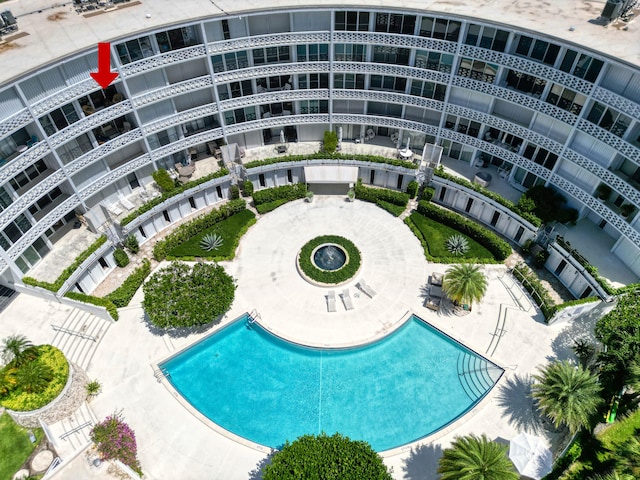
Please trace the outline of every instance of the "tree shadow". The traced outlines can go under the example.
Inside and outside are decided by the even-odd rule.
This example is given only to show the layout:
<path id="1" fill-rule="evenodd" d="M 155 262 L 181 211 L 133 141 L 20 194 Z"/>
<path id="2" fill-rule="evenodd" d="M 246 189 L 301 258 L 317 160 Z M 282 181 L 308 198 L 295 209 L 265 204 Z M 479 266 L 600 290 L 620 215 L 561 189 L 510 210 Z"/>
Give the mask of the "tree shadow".
<path id="1" fill-rule="evenodd" d="M 249 472 L 248 480 L 262 480 L 263 471 L 266 466 L 270 464 L 274 455 L 277 451 L 272 449 L 268 455 L 259 461 L 255 468 Z"/>
<path id="2" fill-rule="evenodd" d="M 437 444 L 431 444 L 427 445 L 420 445 L 412 449 L 403 466 L 404 475 L 403 478 L 409 480 L 437 480 L 439 477 L 437 473 L 438 463 L 443 451 L 441 445 Z"/>
<path id="3" fill-rule="evenodd" d="M 573 349 L 576 340 L 583 339 L 591 343 L 595 343 L 594 328 L 596 323 L 603 313 L 600 308 L 595 308 L 572 319 L 570 323 L 556 336 L 552 342 L 553 358 L 548 358 L 550 361 L 557 360 L 576 359 Z"/>
<path id="4" fill-rule="evenodd" d="M 517 431 L 525 431 L 533 433 L 540 433 L 544 430 L 548 430 L 551 425 L 548 420 L 540 414 L 531 396 L 533 379 L 530 375 L 523 376 L 515 375 L 510 378 L 500 387 L 496 396 L 498 404 L 503 410 L 505 416 L 508 417 L 508 421 Z"/>

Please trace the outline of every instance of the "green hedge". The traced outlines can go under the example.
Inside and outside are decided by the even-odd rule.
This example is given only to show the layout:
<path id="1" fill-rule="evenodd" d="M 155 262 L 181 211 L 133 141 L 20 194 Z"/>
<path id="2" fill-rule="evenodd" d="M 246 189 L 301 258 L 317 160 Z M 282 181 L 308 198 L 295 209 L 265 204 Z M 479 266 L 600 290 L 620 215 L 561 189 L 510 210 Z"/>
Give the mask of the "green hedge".
<path id="1" fill-rule="evenodd" d="M 246 202 L 242 199 L 231 200 L 219 208 L 179 226 L 163 240 L 157 242 L 153 250 L 154 258 L 159 261 L 164 260 L 170 252 L 181 244 L 222 220 L 229 217 L 234 214 L 246 209 Z"/>
<path id="2" fill-rule="evenodd" d="M 128 265 L 130 261 L 130 260 L 126 252 L 121 248 L 116 248 L 113 254 L 113 257 L 115 262 L 118 267 L 122 268 Z"/>
<path id="3" fill-rule="evenodd" d="M 574 306 L 589 303 L 600 301 L 600 298 L 596 296 L 592 296 L 568 301 L 561 304 L 556 305 L 554 310 L 554 314 L 563 309 Z"/>
<path id="4" fill-rule="evenodd" d="M 289 202 L 289 200 L 285 199 L 281 199 L 261 204 L 255 207 L 259 214 L 264 214 L 276 209 L 280 206 Z"/>
<path id="5" fill-rule="evenodd" d="M 424 201 L 419 201 L 417 212 L 438 222 L 451 227 L 470 237 L 489 250 L 497 260 L 505 260 L 512 252 L 511 246 L 505 241 L 489 230 L 485 227 L 460 215 L 443 209 Z"/>
<path id="6" fill-rule="evenodd" d="M 414 170 L 420 166 L 412 162 L 399 160 L 380 156 L 370 155 L 343 154 L 339 153 L 329 154 L 325 152 L 319 152 L 314 154 L 304 155 L 290 155 L 281 157 L 277 157 L 249 162 L 245 164 L 245 168 L 250 169 L 259 166 L 281 163 L 293 162 L 318 159 L 321 160 L 331 159 L 346 160 L 352 160 L 375 163 L 387 164 Z"/>
<path id="7" fill-rule="evenodd" d="M 520 262 L 513 268 L 512 272 L 515 277 L 531 295 L 534 300 L 539 307 L 547 321 L 556 313 L 556 307 L 555 303 L 541 283 L 536 274 L 527 266 L 524 263 Z"/>
<path id="8" fill-rule="evenodd" d="M 59 277 L 52 283 L 37 280 L 31 277 L 23 277 L 23 282 L 28 285 L 40 287 L 55 292 L 57 292 L 80 265 L 104 244 L 107 240 L 107 236 L 102 236 L 96 240 L 96 241 L 77 257 L 73 263 L 63 271 Z"/>
<path id="9" fill-rule="evenodd" d="M 376 201 L 376 205 L 385 210 L 396 217 L 399 217 L 404 211 L 406 207 L 405 207 L 380 200 Z"/>
<path id="10" fill-rule="evenodd" d="M 176 184 L 169 174 L 166 169 L 159 169 L 152 173 L 152 178 L 163 192 L 170 192 L 176 188 Z"/>
<path id="11" fill-rule="evenodd" d="M 431 187 L 424 187 L 422 191 L 422 194 L 420 200 L 426 201 L 427 202 L 431 201 L 435 193 L 435 189 Z"/>
<path id="12" fill-rule="evenodd" d="M 287 185 L 260 190 L 253 193 L 253 201 L 256 208 L 260 205 L 273 202 L 279 200 L 291 201 L 297 199 L 305 198 L 307 190 L 306 185 L 302 183 Z"/>
<path id="13" fill-rule="evenodd" d="M 512 211 L 538 228 L 542 223 L 541 219 L 532 213 L 521 210 L 517 205 L 496 193 L 489 190 L 477 184 L 471 182 L 467 180 L 445 172 L 442 166 L 434 171 L 434 175 L 448 180 L 475 191 L 493 200 Z"/>
<path id="14" fill-rule="evenodd" d="M 425 251 L 425 257 L 430 261 L 437 263 L 498 263 L 490 251 L 473 239 L 465 236 L 468 239 L 469 249 L 464 255 L 452 255 L 446 248 L 446 240 L 452 235 L 462 233 L 453 228 L 426 217 L 414 211 L 405 221 L 410 228 L 420 241 Z"/>
<path id="15" fill-rule="evenodd" d="M 355 195 L 357 199 L 373 203 L 380 201 L 386 202 L 401 206 L 406 207 L 409 201 L 409 195 L 406 193 L 396 191 L 384 188 L 377 188 L 367 187 L 363 185 L 360 179 L 359 179 L 355 187 Z"/>
<path id="16" fill-rule="evenodd" d="M 111 301 L 115 306 L 120 308 L 128 306 L 132 298 L 151 271 L 151 262 L 146 258 L 142 260 L 142 265 L 133 271 L 127 278 L 120 287 L 107 295 L 104 298 Z"/>
<path id="17" fill-rule="evenodd" d="M 415 198 L 418 192 L 419 186 L 418 182 L 414 180 L 413 180 L 408 183 L 406 188 L 406 192 L 410 197 L 411 198 Z"/>
<path id="18" fill-rule="evenodd" d="M 361 262 L 361 256 L 359 251 L 355 245 L 349 240 L 343 237 L 334 235 L 327 235 L 313 238 L 303 246 L 298 257 L 298 263 L 305 275 L 315 281 L 326 284 L 336 284 L 341 283 L 351 278 L 358 272 Z M 346 264 L 338 270 L 332 271 L 321 270 L 312 263 L 311 259 L 311 255 L 314 249 L 319 246 L 326 243 L 330 243 L 339 245 L 348 253 L 348 260 Z"/>
<path id="19" fill-rule="evenodd" d="M 67 382 L 69 374 L 69 364 L 62 351 L 55 347 L 50 345 L 42 345 L 35 347 L 37 350 L 37 357 L 29 362 L 37 362 L 42 364 L 51 369 L 52 377 L 45 389 L 39 392 L 29 393 L 20 388 L 19 384 L 5 395 L 0 396 L 0 405 L 15 411 L 29 411 L 38 409 L 48 404 L 56 398 L 62 391 Z"/>
<path id="20" fill-rule="evenodd" d="M 220 170 L 196 180 L 185 183 L 175 188 L 169 192 L 165 192 L 159 197 L 151 200 L 147 202 L 130 214 L 123 218 L 120 222 L 121 226 L 125 226 L 136 218 L 164 202 L 168 199 L 184 192 L 185 191 L 216 178 L 220 178 L 229 174 L 229 171 L 225 168 L 220 169 Z"/>
<path id="21" fill-rule="evenodd" d="M 94 296 L 88 295 L 78 292 L 67 292 L 64 296 L 73 300 L 98 306 L 106 308 L 107 311 L 114 320 L 118 320 L 119 316 L 116 305 L 110 300 L 106 298 L 102 298 Z"/>
<path id="22" fill-rule="evenodd" d="M 325 131 L 323 139 L 323 151 L 326 153 L 331 154 L 335 153 L 338 145 L 338 139 L 337 134 L 333 131 Z"/>

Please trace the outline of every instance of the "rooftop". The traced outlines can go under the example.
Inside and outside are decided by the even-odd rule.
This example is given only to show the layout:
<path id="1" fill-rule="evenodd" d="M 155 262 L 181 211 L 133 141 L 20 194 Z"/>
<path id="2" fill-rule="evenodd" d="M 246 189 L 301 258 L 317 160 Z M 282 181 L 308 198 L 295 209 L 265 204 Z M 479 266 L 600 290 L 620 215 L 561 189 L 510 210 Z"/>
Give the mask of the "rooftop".
<path id="1" fill-rule="evenodd" d="M 3 2 L 2 8 L 11 10 L 18 22 L 19 32 L 3 39 L 9 42 L 0 46 L 0 55 L 3 67 L 0 71 L 0 82 L 5 82 L 36 70 L 46 64 L 97 46 L 98 42 L 113 41 L 139 32 L 201 18 L 243 14 L 258 11 L 253 0 L 180 0 L 178 9 L 174 0 L 145 0 L 119 4 L 120 8 L 99 14 L 92 12 L 86 16 L 76 13 L 71 1 L 53 4 L 50 0 L 11 1 Z M 606 1 L 602 0 L 560 0 L 539 3 L 508 0 L 479 0 L 472 2 L 441 0 L 405 0 L 402 9 L 465 16 L 539 32 L 616 57 L 635 66 L 640 66 L 640 22 L 632 20 L 629 24 L 613 23 L 605 26 L 598 20 Z M 337 5 L 335 1 L 317 0 L 274 0 L 264 5 L 264 11 L 274 12 L 278 9 L 327 7 L 346 8 L 396 8 L 398 4 L 388 0 L 377 2 L 375 6 L 364 0 L 351 0 Z"/>

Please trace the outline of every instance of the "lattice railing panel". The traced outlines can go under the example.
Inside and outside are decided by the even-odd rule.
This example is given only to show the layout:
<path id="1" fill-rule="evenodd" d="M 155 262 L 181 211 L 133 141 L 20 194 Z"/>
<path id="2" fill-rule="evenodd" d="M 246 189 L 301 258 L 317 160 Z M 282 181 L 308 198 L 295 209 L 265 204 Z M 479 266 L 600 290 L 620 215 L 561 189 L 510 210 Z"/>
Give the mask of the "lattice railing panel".
<path id="1" fill-rule="evenodd" d="M 39 116 L 54 109 L 64 105 L 81 96 L 87 95 L 91 92 L 100 89 L 96 83 L 92 78 L 89 78 L 84 81 L 57 92 L 35 104 L 31 107 L 33 114 Z"/>
<path id="2" fill-rule="evenodd" d="M 298 32 L 300 33 L 291 32 L 254 36 L 220 41 L 207 44 L 207 49 L 208 53 L 213 54 L 251 49 L 268 46 L 293 45 L 312 43 L 330 43 L 330 32 L 324 32 Z"/>
<path id="3" fill-rule="evenodd" d="M 212 86 L 213 82 L 211 76 L 208 75 L 184 81 L 146 93 L 140 95 L 132 99 L 132 102 L 135 107 L 139 107 L 176 96 L 184 93 L 191 92 Z"/>
<path id="4" fill-rule="evenodd" d="M 25 109 L 0 122 L 0 138 L 1 138 L 22 127 L 23 127 L 32 121 L 32 118 L 29 112 Z"/>
<path id="5" fill-rule="evenodd" d="M 334 31 L 333 36 L 333 43 L 360 44 L 373 45 L 394 46 L 436 51 L 447 53 L 455 53 L 457 48 L 457 43 L 425 37 L 409 35 L 403 35 L 369 32 Z"/>
<path id="6" fill-rule="evenodd" d="M 437 135 L 438 131 L 438 127 L 418 122 L 390 117 L 384 117 L 371 115 L 357 114 L 341 113 L 332 115 L 332 121 L 335 123 L 340 123 L 357 124 L 369 126 L 376 126 L 387 127 L 397 129 L 408 130 L 423 133 L 430 135 Z"/>
<path id="7" fill-rule="evenodd" d="M 193 146 L 211 141 L 222 137 L 223 134 L 221 126 L 216 128 L 203 132 L 178 140 L 153 151 L 151 155 L 154 160 L 159 160 L 167 156 L 180 151 L 183 151 Z"/>
<path id="8" fill-rule="evenodd" d="M 596 138 L 620 152 L 629 158 L 636 161 L 636 162 L 640 160 L 640 149 L 628 143 L 610 132 L 595 125 L 588 121 L 583 119 L 578 123 L 578 128 L 592 137 Z"/>
<path id="9" fill-rule="evenodd" d="M 339 89 L 333 91 L 333 98 L 343 100 L 354 100 L 384 102 L 427 108 L 438 111 L 443 109 L 443 102 L 427 98 L 391 92 L 368 90 Z"/>
<path id="10" fill-rule="evenodd" d="M 640 119 L 640 104 L 612 92 L 601 87 L 596 87 L 592 94 L 593 98 L 614 108 L 636 119 Z"/>
<path id="11" fill-rule="evenodd" d="M 275 117 L 271 117 L 254 121 L 231 125 L 225 127 L 225 131 L 227 135 L 254 131 L 265 128 L 269 128 L 282 127 L 294 124 L 296 125 L 313 124 L 328 124 L 329 120 L 329 114 L 309 114 L 307 115 L 292 115 Z"/>
<path id="12" fill-rule="evenodd" d="M 41 141 L 21 154 L 17 157 L 6 164 L 0 169 L 0 183 L 3 183 L 25 169 L 33 163 L 43 157 L 51 151 L 47 143 L 43 141 Z"/>
<path id="13" fill-rule="evenodd" d="M 214 104 L 209 104 L 198 107 L 178 113 L 154 122 L 143 127 L 142 129 L 145 135 L 166 129 L 173 126 L 182 124 L 182 123 L 204 117 L 210 116 L 218 112 L 217 106 Z"/>
<path id="14" fill-rule="evenodd" d="M 292 75 L 302 73 L 322 73 L 329 72 L 330 65 L 329 62 L 308 62 L 304 63 L 287 63 L 268 65 L 262 65 L 254 67 L 218 73 L 214 75 L 216 84 L 255 78 L 277 76 Z"/>
<path id="15" fill-rule="evenodd" d="M 388 75 L 392 76 L 418 79 L 427 81 L 431 81 L 448 84 L 450 76 L 448 72 L 443 72 L 413 67 L 398 66 L 385 64 L 360 62 L 334 62 L 333 67 L 333 71 L 337 73 L 352 73 Z"/>
<path id="16" fill-rule="evenodd" d="M 204 45 L 197 45 L 195 46 L 186 48 L 143 59 L 142 60 L 125 65 L 121 69 L 121 73 L 123 77 L 134 75 L 175 63 L 181 62 L 192 59 L 205 57 L 207 53 Z"/>
<path id="17" fill-rule="evenodd" d="M 99 191 L 140 168 L 151 163 L 151 158 L 149 154 L 144 154 L 109 172 L 105 175 L 83 189 L 79 193 L 81 197 L 86 200 Z"/>
<path id="18" fill-rule="evenodd" d="M 83 118 L 77 122 L 49 137 L 49 142 L 54 148 L 76 137 L 80 134 L 100 126 L 112 120 L 120 117 L 132 111 L 131 101 L 125 100 Z"/>
<path id="19" fill-rule="evenodd" d="M 94 149 L 70 163 L 65 167 L 68 173 L 72 174 L 82 169 L 106 156 L 110 153 L 119 149 L 142 138 L 142 134 L 140 129 L 134 129 Z"/>
<path id="20" fill-rule="evenodd" d="M 234 98 L 226 100 L 220 102 L 220 106 L 223 111 L 231 110 L 248 106 L 255 106 L 279 102 L 289 102 L 301 100 L 324 100 L 329 99 L 329 89 L 301 89 L 299 90 L 287 90 L 270 92 L 249 96 Z"/>

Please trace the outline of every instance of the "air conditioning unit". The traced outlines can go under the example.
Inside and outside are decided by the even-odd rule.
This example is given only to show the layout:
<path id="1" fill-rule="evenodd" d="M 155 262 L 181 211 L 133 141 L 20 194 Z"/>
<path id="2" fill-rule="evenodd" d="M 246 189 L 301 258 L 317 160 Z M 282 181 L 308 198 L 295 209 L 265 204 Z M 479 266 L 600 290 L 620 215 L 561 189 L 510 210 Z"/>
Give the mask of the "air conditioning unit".
<path id="1" fill-rule="evenodd" d="M 608 20 L 613 20 L 619 17 L 621 13 L 623 6 L 623 0 L 607 0 L 607 1 L 600 16 Z"/>
<path id="2" fill-rule="evenodd" d="M 0 13 L 0 34 L 6 34 L 18 30 L 17 22 L 15 18 L 9 10 L 4 10 L 6 11 Z"/>

